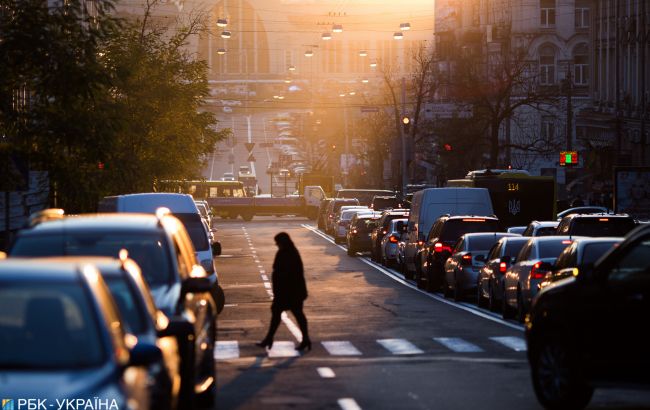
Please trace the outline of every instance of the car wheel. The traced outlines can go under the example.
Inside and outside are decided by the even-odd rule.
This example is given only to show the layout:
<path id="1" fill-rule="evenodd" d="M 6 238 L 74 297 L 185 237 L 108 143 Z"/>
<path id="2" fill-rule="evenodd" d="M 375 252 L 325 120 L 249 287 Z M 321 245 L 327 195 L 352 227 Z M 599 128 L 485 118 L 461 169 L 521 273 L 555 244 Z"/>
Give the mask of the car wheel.
<path id="1" fill-rule="evenodd" d="M 497 303 L 497 302 L 492 285 L 490 283 L 489 287 L 488 296 L 488 309 L 493 312 L 498 312 L 500 307 Z"/>
<path id="2" fill-rule="evenodd" d="M 414 276 L 413 274 L 408 268 L 405 261 L 403 261 L 401 265 L 402 271 L 403 274 L 405 279 L 410 280 L 412 280 Z"/>
<path id="3" fill-rule="evenodd" d="M 423 278 L 423 273 L 421 269 L 422 268 L 418 268 L 419 264 L 419 261 L 415 266 L 415 279 L 418 289 L 424 289 L 425 285 Z"/>
<path id="4" fill-rule="evenodd" d="M 523 297 L 521 292 L 522 291 L 518 290 L 517 295 L 517 303 L 516 314 L 516 318 L 518 322 L 523 323 L 525 318 L 526 313 L 523 301 Z"/>
<path id="5" fill-rule="evenodd" d="M 534 351 L 531 363 L 532 380 L 535 393 L 540 403 L 547 409 L 583 409 L 589 402 L 593 394 L 593 388 L 587 385 L 582 379 L 569 349 L 561 341 L 545 340 Z"/>
<path id="6" fill-rule="evenodd" d="M 513 319 L 515 316 L 515 312 L 513 308 L 508 305 L 506 295 L 504 291 L 502 298 L 502 317 L 505 319 Z"/>
<path id="7" fill-rule="evenodd" d="M 480 307 L 484 308 L 487 306 L 487 302 L 483 295 L 481 284 L 479 281 L 477 284 L 477 306 Z"/>
<path id="8" fill-rule="evenodd" d="M 348 245 L 347 251 L 347 255 L 350 256 L 354 257 L 356 254 L 356 253 L 350 245 Z"/>
<path id="9" fill-rule="evenodd" d="M 195 383 L 195 356 L 194 329 L 192 324 L 186 321 L 178 323 L 179 329 L 177 332 L 177 341 L 181 358 L 179 371 L 181 378 L 181 383 L 178 400 L 179 407 L 183 409 L 194 409 L 196 397 L 194 389 Z"/>
<path id="10" fill-rule="evenodd" d="M 445 277 L 443 285 L 442 284 L 443 290 L 443 294 L 445 298 L 451 298 L 453 294 L 453 292 L 446 279 L 446 274 Z"/>
<path id="11" fill-rule="evenodd" d="M 462 289 L 460 287 L 459 283 L 457 279 L 456 278 L 454 282 L 453 299 L 454 301 L 458 302 L 462 301 L 463 295 Z"/>
<path id="12" fill-rule="evenodd" d="M 213 407 L 215 403 L 216 385 L 216 373 L 215 375 L 216 368 L 215 364 L 214 351 L 216 336 L 216 319 L 211 311 L 208 319 L 211 324 L 209 332 L 210 336 L 208 343 L 211 347 L 207 349 L 201 364 L 201 370 L 202 376 L 211 377 L 213 381 L 212 385 L 207 389 L 197 395 L 197 403 L 199 406 L 204 408 Z"/>

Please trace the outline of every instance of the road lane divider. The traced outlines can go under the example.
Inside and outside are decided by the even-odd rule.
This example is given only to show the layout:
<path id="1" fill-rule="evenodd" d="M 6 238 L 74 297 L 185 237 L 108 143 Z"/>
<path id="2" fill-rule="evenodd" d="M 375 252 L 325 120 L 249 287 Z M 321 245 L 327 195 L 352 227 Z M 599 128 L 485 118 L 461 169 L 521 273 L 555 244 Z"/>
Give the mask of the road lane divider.
<path id="1" fill-rule="evenodd" d="M 464 353 L 469 353 L 482 352 L 484 351 L 480 347 L 475 345 L 460 338 L 437 337 L 432 339 L 439 343 L 451 350 L 455 352 Z"/>
<path id="2" fill-rule="evenodd" d="M 226 360 L 239 358 L 240 355 L 238 343 L 237 341 L 216 341 L 214 356 L 215 360 Z"/>
<path id="3" fill-rule="evenodd" d="M 353 398 L 342 398 L 338 400 L 339 407 L 343 410 L 361 410 L 361 408 Z"/>
<path id="4" fill-rule="evenodd" d="M 377 344 L 378 343 L 395 355 L 409 355 L 422 354 L 425 352 L 420 349 L 406 339 L 381 339 L 377 340 Z"/>
<path id="5" fill-rule="evenodd" d="M 403 279 L 403 275 L 379 265 L 365 257 L 359 257 L 358 260 L 375 269 L 397 282 L 421 294 L 445 304 L 465 311 L 488 320 L 495 322 L 507 327 L 520 331 L 524 330 L 523 325 L 518 325 L 502 319 L 495 314 L 485 312 L 477 307 L 464 302 L 458 303 L 446 299 L 442 296 L 437 294 L 433 294 L 417 288 L 415 284 Z M 347 251 L 345 247 L 337 244 L 327 235 L 323 233 L 313 226 L 305 224 L 302 224 L 301 226 L 326 240 L 342 250 Z"/>
<path id="6" fill-rule="evenodd" d="M 317 370 L 318 373 L 321 378 L 326 378 L 326 379 L 330 378 L 334 378 L 336 377 L 335 373 L 331 368 L 327 367 L 318 367 Z"/>
<path id="7" fill-rule="evenodd" d="M 357 356 L 362 354 L 351 342 L 347 341 L 322 341 L 321 343 L 330 355 L 337 356 Z"/>
<path id="8" fill-rule="evenodd" d="M 277 358 L 296 357 L 301 354 L 295 349 L 295 343 L 291 341 L 274 341 L 272 348 L 267 350 L 268 358 Z"/>
<path id="9" fill-rule="evenodd" d="M 522 338 L 506 336 L 507 337 L 490 337 L 490 339 L 507 347 L 518 352 L 527 352 L 527 346 L 525 340 Z"/>

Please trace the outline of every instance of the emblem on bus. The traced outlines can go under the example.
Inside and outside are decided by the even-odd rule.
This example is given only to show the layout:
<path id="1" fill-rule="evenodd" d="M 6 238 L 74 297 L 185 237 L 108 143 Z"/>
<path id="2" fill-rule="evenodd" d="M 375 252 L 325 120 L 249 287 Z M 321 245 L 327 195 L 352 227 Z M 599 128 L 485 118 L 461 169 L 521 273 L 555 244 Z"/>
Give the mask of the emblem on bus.
<path id="1" fill-rule="evenodd" d="M 513 215 L 515 215 L 519 213 L 521 209 L 521 205 L 520 200 L 514 200 L 514 199 L 508 201 L 508 208 L 509 212 Z"/>

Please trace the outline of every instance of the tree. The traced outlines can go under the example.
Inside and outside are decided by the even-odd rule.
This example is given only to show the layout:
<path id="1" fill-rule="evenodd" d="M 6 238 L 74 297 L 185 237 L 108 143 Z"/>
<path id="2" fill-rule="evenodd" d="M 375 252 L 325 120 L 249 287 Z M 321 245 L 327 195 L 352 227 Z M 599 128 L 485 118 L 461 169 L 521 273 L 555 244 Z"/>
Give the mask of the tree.
<path id="1" fill-rule="evenodd" d="M 526 140 L 502 143 L 499 137 L 502 126 L 507 120 L 516 116 L 522 107 L 532 107 L 540 110 L 545 104 L 555 104 L 554 89 L 540 87 L 537 76 L 533 72 L 530 62 L 527 58 L 527 51 L 524 47 L 512 51 L 507 43 L 499 52 L 486 55 L 480 52 L 468 52 L 455 55 L 450 90 L 453 101 L 471 108 L 474 118 L 483 124 L 483 135 L 487 135 L 489 150 L 489 166 L 493 168 L 498 167 L 501 148 L 515 148 L 527 151 L 547 152 L 550 148 L 548 139 L 541 135 L 535 133 Z"/>

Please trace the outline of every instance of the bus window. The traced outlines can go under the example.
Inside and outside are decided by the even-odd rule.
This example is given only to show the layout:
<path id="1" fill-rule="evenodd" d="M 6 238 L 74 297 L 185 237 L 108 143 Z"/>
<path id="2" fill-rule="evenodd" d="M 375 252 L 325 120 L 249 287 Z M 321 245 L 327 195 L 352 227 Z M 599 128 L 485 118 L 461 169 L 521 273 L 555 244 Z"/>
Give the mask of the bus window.
<path id="1" fill-rule="evenodd" d="M 209 190 L 209 197 L 211 198 L 215 198 L 219 196 L 218 193 L 218 187 L 210 187 Z"/>
<path id="2" fill-rule="evenodd" d="M 241 198 L 245 196 L 244 193 L 243 189 L 238 188 L 233 190 L 233 194 L 232 196 L 237 198 Z"/>

